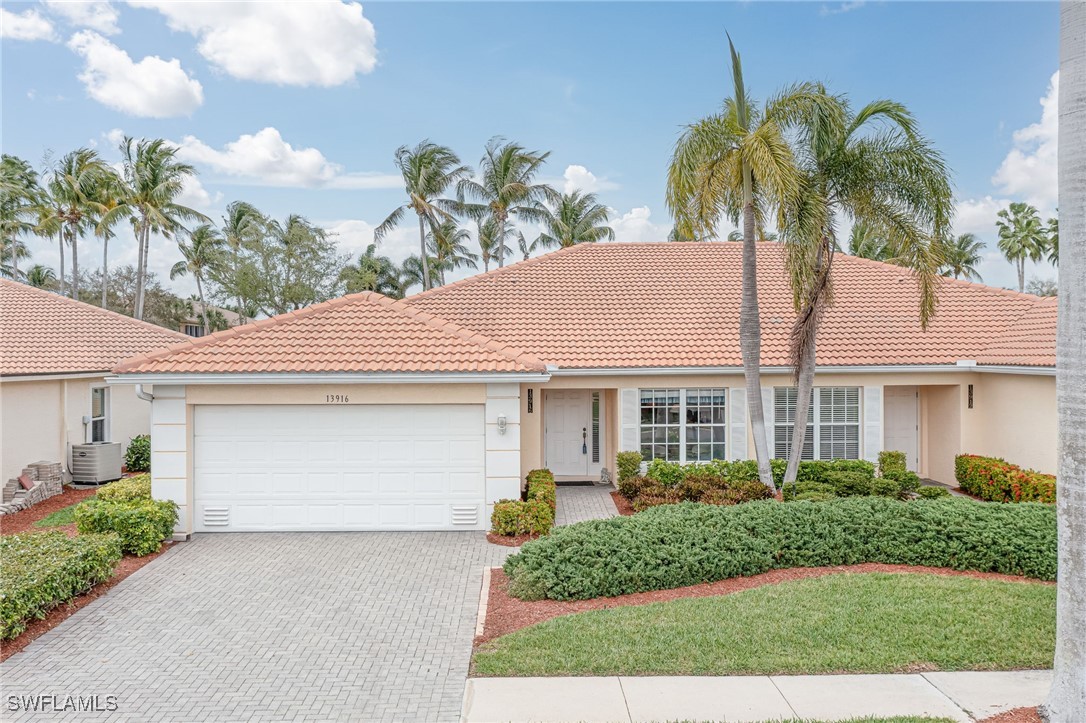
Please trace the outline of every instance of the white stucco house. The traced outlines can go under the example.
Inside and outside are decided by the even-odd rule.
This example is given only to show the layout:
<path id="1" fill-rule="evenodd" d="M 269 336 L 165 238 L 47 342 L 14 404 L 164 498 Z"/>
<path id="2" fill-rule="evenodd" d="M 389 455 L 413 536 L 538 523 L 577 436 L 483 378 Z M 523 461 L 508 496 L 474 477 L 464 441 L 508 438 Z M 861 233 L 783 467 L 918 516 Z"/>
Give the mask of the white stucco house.
<path id="1" fill-rule="evenodd" d="M 371 293 L 353 295 L 129 359 L 117 367 L 111 390 L 138 384 L 152 395 L 153 494 L 177 501 L 182 510 L 178 533 L 258 530 L 485 529 L 493 502 L 516 495 L 525 472 L 546 465 L 561 479 L 598 479 L 623 449 L 681 462 L 754 457 L 737 334 L 741 271 L 739 243 L 582 244 L 396 301 Z M 948 279 L 942 283 L 937 315 L 927 330 L 920 330 L 915 279 L 899 267 L 842 255 L 834 262 L 835 299 L 821 330 L 807 458 L 875 458 L 881 449 L 905 450 L 909 466 L 924 477 L 952 481 L 954 455 L 964 452 L 994 455 L 1050 473 L 1055 468 L 1055 300 Z M 787 362 L 788 335 L 795 312 L 780 245 L 759 247 L 759 284 L 763 333 L 763 394 L 774 455 L 787 456 L 795 394 Z"/>

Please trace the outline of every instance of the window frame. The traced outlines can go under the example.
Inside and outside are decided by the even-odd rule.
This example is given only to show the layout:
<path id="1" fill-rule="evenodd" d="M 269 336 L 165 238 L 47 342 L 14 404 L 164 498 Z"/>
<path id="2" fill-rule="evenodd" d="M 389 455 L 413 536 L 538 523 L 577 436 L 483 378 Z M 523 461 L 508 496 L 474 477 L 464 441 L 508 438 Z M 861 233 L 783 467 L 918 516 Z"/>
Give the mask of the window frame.
<path id="1" fill-rule="evenodd" d="M 804 448 L 810 446 L 811 456 L 802 455 L 801 460 L 812 460 L 827 461 L 837 459 L 863 459 L 863 401 L 862 386 L 837 386 L 812 387 L 812 398 L 808 413 L 808 433 Z M 782 392 L 792 392 L 792 396 L 796 396 L 797 387 L 773 387 L 774 439 L 774 458 L 787 459 L 787 454 L 783 457 L 778 455 L 778 444 L 786 444 L 786 452 L 790 454 L 792 441 L 788 439 L 778 443 L 777 438 L 778 430 L 784 429 L 786 435 L 790 436 L 793 425 L 792 421 L 777 419 L 778 404 L 777 395 Z M 834 458 L 832 446 L 837 445 L 848 445 L 847 429 L 854 426 L 856 433 L 856 457 L 845 456 Z M 844 422 L 834 419 L 835 409 L 832 398 L 835 393 L 841 393 L 845 396 L 844 413 Z M 834 428 L 844 428 L 846 436 L 845 441 L 839 441 L 833 438 L 823 439 L 823 432 Z M 848 421 L 849 409 L 854 406 L 847 403 L 849 391 L 854 391 L 856 399 L 855 408 L 855 421 Z M 828 409 L 830 416 L 828 420 L 824 418 L 823 393 L 830 393 L 831 399 Z M 823 441 L 830 445 L 830 456 L 823 456 Z"/>
<path id="2" fill-rule="evenodd" d="M 727 460 L 730 445 L 729 434 L 729 416 L 730 393 L 728 387 L 654 387 L 638 389 L 638 424 L 639 448 L 646 463 L 656 459 L 685 464 L 707 463 L 715 459 Z M 663 423 L 642 421 L 645 409 L 670 409 L 673 405 L 669 403 L 659 406 L 646 407 L 644 396 L 647 392 L 653 395 L 664 394 L 666 399 L 668 395 L 677 394 L 678 420 L 672 423 L 666 419 Z M 705 405 L 689 405 L 689 397 L 691 393 L 699 395 L 708 394 L 712 397 L 718 391 L 723 403 L 717 405 L 710 402 L 708 409 L 721 409 L 721 422 L 688 421 L 688 413 L 691 408 L 699 408 Z M 689 430 L 707 427 L 721 429 L 721 442 L 689 440 Z M 710 459 L 689 458 L 688 445 L 699 447 L 705 444 L 710 446 Z M 644 433 L 648 430 L 665 429 L 665 442 L 644 441 Z M 674 442 L 666 440 L 668 429 L 677 429 L 677 438 Z M 673 460 L 667 453 L 668 447 L 677 446 L 678 456 Z M 655 450 L 661 447 L 665 449 L 665 456 L 656 456 Z M 712 449 L 720 446 L 720 456 L 714 458 Z M 647 453 L 646 448 L 653 451 Z"/>
<path id="3" fill-rule="evenodd" d="M 110 442 L 112 438 L 111 427 L 111 390 L 106 386 L 91 386 L 90 395 L 88 431 L 90 443 L 101 442 Z M 96 393 L 101 393 L 102 414 L 98 416 L 94 415 Z M 101 428 L 101 438 L 96 438 L 95 428 L 100 422 Z"/>

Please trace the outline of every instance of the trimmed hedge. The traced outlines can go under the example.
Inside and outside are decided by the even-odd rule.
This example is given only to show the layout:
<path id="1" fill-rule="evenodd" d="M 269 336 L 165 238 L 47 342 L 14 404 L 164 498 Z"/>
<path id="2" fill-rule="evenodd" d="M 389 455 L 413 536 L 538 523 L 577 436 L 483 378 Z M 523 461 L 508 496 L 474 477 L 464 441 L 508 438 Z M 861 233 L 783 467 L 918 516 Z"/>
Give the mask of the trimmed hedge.
<path id="1" fill-rule="evenodd" d="M 0 536 L 0 557 L 3 561 L 0 571 L 0 639 L 12 639 L 26 629 L 29 620 L 44 618 L 48 611 L 111 577 L 115 566 L 122 556 L 120 542 L 116 535 L 97 535 L 70 537 L 60 531 Z"/>
<path id="2" fill-rule="evenodd" d="M 128 472 L 150 472 L 151 454 L 150 435 L 137 435 L 131 439 L 125 453 L 125 467 Z"/>
<path id="3" fill-rule="evenodd" d="M 1015 574 L 1053 581 L 1056 574 L 1056 518 L 1053 506 L 1028 504 L 1009 506 L 988 505 L 964 499 L 900 501 L 877 497 L 858 497 L 814 503 L 781 504 L 770 501 L 723 507 L 688 503 L 658 507 L 633 516 L 583 522 L 555 529 L 550 536 L 527 544 L 504 563 L 512 594 L 523 599 L 583 599 L 665 589 L 756 574 L 779 568 L 844 565 L 872 562 L 931 566 Z"/>
<path id="4" fill-rule="evenodd" d="M 627 479 L 634 477 L 640 473 L 640 467 L 643 460 L 641 453 L 637 451 L 618 452 L 617 459 L 617 479 L 619 483 Z"/>
<path id="5" fill-rule="evenodd" d="M 672 486 L 667 486 L 649 477 L 633 477 L 619 484 L 619 492 L 630 500 L 635 510 L 640 511 L 650 507 L 687 501 L 723 505 L 730 505 L 771 498 L 774 494 L 758 480 L 730 480 L 712 472 L 708 468 L 692 467 L 678 483 Z"/>
<path id="6" fill-rule="evenodd" d="M 907 471 L 906 453 L 902 451 L 885 450 L 878 453 L 878 467 L 879 473 L 882 477 L 886 477 L 888 473 L 899 473 Z"/>
<path id="7" fill-rule="evenodd" d="M 491 521 L 492 523 L 491 533 L 502 536 L 535 535 L 546 535 L 554 525 L 554 510 L 545 502 L 538 500 L 501 500 L 494 505 Z"/>
<path id="8" fill-rule="evenodd" d="M 142 556 L 158 551 L 163 541 L 171 537 L 178 517 L 178 507 L 174 502 L 165 500 L 137 499 L 123 501 L 91 499 L 77 506 L 74 514 L 79 534 L 114 533 L 119 536 L 122 552 Z"/>
<path id="9" fill-rule="evenodd" d="M 556 511 L 556 505 L 557 489 L 553 473 L 547 469 L 531 470 L 526 477 L 526 501 L 536 500 L 546 503 L 552 511 Z"/>
<path id="10" fill-rule="evenodd" d="M 97 499 L 119 502 L 128 502 L 136 500 L 151 499 L 151 479 L 149 474 L 142 474 L 115 481 L 100 488 L 96 493 Z"/>
<path id="11" fill-rule="evenodd" d="M 1054 503 L 1056 499 L 1056 477 L 1028 469 L 1023 469 L 1002 459 L 965 454 L 955 457 L 955 477 L 962 490 L 982 499 L 997 502 L 1037 502 Z"/>
<path id="12" fill-rule="evenodd" d="M 658 459 L 650 462 L 645 476 L 655 480 L 667 486 L 677 485 L 686 475 L 707 471 L 732 481 L 759 481 L 757 464 L 756 460 L 727 461 L 723 459 L 705 463 L 682 465 L 676 462 L 668 462 Z M 861 474 L 869 480 L 875 478 L 875 465 L 865 460 L 842 460 L 810 460 L 801 462 L 797 471 L 797 482 L 824 482 L 826 474 L 833 472 L 847 472 Z M 774 482 L 778 488 L 782 486 L 787 460 L 773 459 L 770 464 Z"/>

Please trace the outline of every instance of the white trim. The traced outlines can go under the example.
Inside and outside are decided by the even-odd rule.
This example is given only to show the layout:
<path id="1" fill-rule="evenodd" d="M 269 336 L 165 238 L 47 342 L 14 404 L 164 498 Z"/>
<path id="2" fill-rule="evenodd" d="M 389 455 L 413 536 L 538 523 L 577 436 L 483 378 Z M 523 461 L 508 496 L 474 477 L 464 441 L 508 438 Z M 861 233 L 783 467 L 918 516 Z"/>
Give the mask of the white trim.
<path id="1" fill-rule="evenodd" d="M 0 382 L 5 383 L 16 382 L 47 381 L 60 380 L 83 379 L 108 378 L 111 374 L 109 371 L 100 371 L 98 372 L 87 372 L 44 374 L 16 375 L 8 375 L 0 376 Z"/>
<path id="2" fill-rule="evenodd" d="M 368 384 L 395 383 L 399 384 L 428 383 L 544 383 L 550 379 L 550 375 L 545 373 L 265 373 L 247 373 L 243 374 L 120 374 L 105 377 L 107 384 L 193 384 L 197 385 L 244 384 L 333 384 L 337 383 Z"/>
<path id="3" fill-rule="evenodd" d="M 940 373 L 944 372 L 1033 374 L 1038 375 L 1055 375 L 1055 367 L 999 365 L 960 366 L 956 364 L 937 365 L 885 365 L 817 366 L 815 374 L 852 373 Z M 678 375 L 730 375 L 743 376 L 742 366 L 712 367 L 637 367 L 593 368 L 548 368 L 552 377 L 587 376 Z M 771 375 L 793 374 L 791 366 L 767 366 L 760 369 L 760 374 Z"/>
<path id="4" fill-rule="evenodd" d="M 89 424 L 85 425 L 84 436 L 84 442 L 93 442 L 93 425 L 95 419 L 101 419 L 104 423 L 104 431 L 105 439 L 97 441 L 109 442 L 113 442 L 112 425 L 113 416 L 112 411 L 112 391 L 107 384 L 103 383 L 91 384 L 90 391 L 88 416 L 91 420 Z M 102 417 L 94 417 L 94 391 L 100 389 L 104 391 L 103 409 L 103 413 Z M 91 436 L 91 440 L 86 438 Z"/>

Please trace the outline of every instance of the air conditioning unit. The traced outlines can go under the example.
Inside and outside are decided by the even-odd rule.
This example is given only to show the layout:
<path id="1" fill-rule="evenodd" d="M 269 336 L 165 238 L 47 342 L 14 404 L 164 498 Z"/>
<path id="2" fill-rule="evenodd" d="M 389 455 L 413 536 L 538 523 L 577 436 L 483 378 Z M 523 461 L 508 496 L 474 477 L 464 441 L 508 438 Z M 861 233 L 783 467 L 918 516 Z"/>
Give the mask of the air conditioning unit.
<path id="1" fill-rule="evenodd" d="M 122 478 L 122 444 L 112 442 L 97 442 L 92 443 L 72 445 L 72 481 L 78 483 L 100 483 L 116 480 Z"/>

